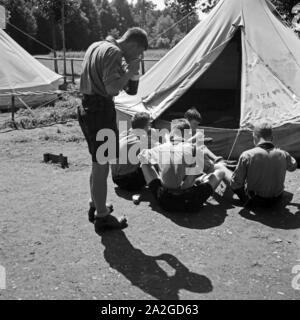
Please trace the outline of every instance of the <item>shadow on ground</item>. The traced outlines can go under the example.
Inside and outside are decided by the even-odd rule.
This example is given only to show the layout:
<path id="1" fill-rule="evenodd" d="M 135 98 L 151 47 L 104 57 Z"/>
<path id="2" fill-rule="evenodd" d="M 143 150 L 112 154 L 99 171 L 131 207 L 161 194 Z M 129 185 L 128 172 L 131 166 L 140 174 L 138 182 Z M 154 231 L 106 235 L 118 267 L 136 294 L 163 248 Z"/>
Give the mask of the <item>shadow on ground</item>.
<path id="1" fill-rule="evenodd" d="M 192 272 L 174 256 L 166 253 L 156 256 L 151 256 L 144 254 L 141 250 L 134 247 L 127 238 L 123 231 L 110 231 L 98 235 L 102 237 L 102 243 L 105 247 L 104 256 L 110 267 L 116 270 L 122 274 L 134 285 L 153 297 L 158 299 L 175 300 L 179 300 L 179 290 L 184 289 L 196 293 L 207 293 L 212 291 L 213 287 L 210 279 L 203 275 L 200 275 Z M 158 265 L 159 260 L 166 262 L 174 270 L 174 274 L 170 275 Z"/>
<path id="2" fill-rule="evenodd" d="M 130 200 L 131 202 L 132 198 L 132 195 L 135 194 L 135 192 L 133 192 L 122 189 L 118 187 L 115 187 L 115 192 L 118 196 L 119 197 L 120 197 L 126 200 Z M 140 192 L 144 193 L 144 189 L 141 191 Z M 141 201 L 145 201 L 144 199 Z M 137 191 L 136 194 L 137 193 L 138 193 Z"/>
<path id="3" fill-rule="evenodd" d="M 143 189 L 141 198 L 141 202 L 147 202 L 153 211 L 158 212 L 178 225 L 186 228 L 195 229 L 207 229 L 222 225 L 227 217 L 227 210 L 234 208 L 232 204 L 228 199 L 224 199 L 214 194 L 214 199 L 218 202 L 214 204 L 210 202 L 205 203 L 203 207 L 199 211 L 190 213 L 184 212 L 168 212 L 162 209 L 154 198 L 151 193 L 148 189 Z M 118 196 L 131 201 L 133 193 L 119 188 L 115 188 L 115 191 Z"/>
<path id="4" fill-rule="evenodd" d="M 285 191 L 281 201 L 275 207 L 266 209 L 267 208 L 244 208 L 238 213 L 243 217 L 250 220 L 259 222 L 270 227 L 280 229 L 296 229 L 300 228 L 300 204 L 291 202 L 293 198 L 293 194 Z M 294 206 L 299 210 L 295 213 L 292 213 L 286 206 Z"/>

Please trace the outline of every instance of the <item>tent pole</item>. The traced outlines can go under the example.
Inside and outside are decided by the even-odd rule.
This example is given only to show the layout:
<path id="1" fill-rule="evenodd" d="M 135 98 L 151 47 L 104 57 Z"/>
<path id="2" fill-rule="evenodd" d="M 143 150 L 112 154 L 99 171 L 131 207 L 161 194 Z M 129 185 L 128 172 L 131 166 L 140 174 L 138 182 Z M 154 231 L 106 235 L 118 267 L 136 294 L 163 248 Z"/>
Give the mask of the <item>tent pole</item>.
<path id="1" fill-rule="evenodd" d="M 238 61 L 238 76 L 237 74 L 238 82 L 238 87 L 236 92 L 235 101 L 235 107 L 238 111 L 239 109 L 239 121 L 240 123 L 241 103 L 241 93 L 242 87 L 241 89 L 242 73 L 242 30 L 240 26 L 239 29 L 236 31 L 239 32 L 239 36 L 238 53 L 239 54 Z"/>
<path id="2" fill-rule="evenodd" d="M 142 0 L 142 25 L 143 29 L 145 29 L 146 23 L 146 15 L 145 0 Z M 142 53 L 141 65 L 142 71 L 142 75 L 146 74 L 145 73 L 145 66 L 144 57 L 144 53 Z"/>

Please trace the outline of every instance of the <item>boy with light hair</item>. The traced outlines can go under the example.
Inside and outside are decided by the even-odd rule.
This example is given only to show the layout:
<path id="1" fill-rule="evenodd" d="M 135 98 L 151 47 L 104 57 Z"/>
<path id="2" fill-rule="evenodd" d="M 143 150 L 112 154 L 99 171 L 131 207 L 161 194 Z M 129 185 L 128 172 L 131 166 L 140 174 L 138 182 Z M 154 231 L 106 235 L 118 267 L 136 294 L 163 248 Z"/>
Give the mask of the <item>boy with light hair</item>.
<path id="1" fill-rule="evenodd" d="M 207 175 L 203 173 L 203 155 L 202 146 L 197 146 L 189 141 L 190 135 L 185 134 L 190 131 L 191 127 L 187 120 L 184 119 L 176 121 L 173 125 L 170 136 L 170 141 L 153 148 L 143 150 L 138 156 L 142 164 L 141 167 L 146 181 L 155 198 L 163 209 L 170 211 L 194 211 L 200 208 L 207 199 L 212 195 L 214 191 L 225 176 L 224 170 L 219 169 Z M 154 167 L 158 167 L 158 170 Z"/>

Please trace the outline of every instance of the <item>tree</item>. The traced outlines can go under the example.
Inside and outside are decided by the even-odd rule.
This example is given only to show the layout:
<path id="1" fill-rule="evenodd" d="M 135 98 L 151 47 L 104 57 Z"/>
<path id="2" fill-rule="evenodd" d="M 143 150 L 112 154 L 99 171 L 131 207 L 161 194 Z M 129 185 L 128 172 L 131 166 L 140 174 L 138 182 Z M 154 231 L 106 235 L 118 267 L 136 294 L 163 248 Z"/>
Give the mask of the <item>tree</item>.
<path id="1" fill-rule="evenodd" d="M 35 17 L 34 18 L 32 7 L 23 0 L 1 0 L 0 4 L 5 6 L 6 10 L 8 10 L 10 14 L 9 24 L 7 26 L 6 30 L 9 35 L 23 47 L 27 50 L 31 52 L 32 43 L 31 39 L 16 29 L 11 25 L 13 25 L 26 33 L 30 34 L 32 36 L 36 35 L 37 31 L 37 25 Z"/>
<path id="2" fill-rule="evenodd" d="M 163 16 L 163 15 L 158 18 L 157 23 L 155 27 L 156 33 L 159 38 L 158 40 L 162 43 L 164 43 L 165 48 L 166 46 L 166 41 L 162 41 L 161 39 L 165 39 L 166 37 L 169 41 L 167 42 L 170 44 L 174 36 L 178 33 L 180 33 L 178 26 L 172 26 L 174 25 L 174 21 L 170 15 Z"/>
<path id="3" fill-rule="evenodd" d="M 293 7 L 292 12 L 294 16 L 293 21 L 292 19 L 292 24 L 295 31 L 298 32 L 299 37 L 300 35 L 300 3 L 297 4 L 297 5 Z"/>
<path id="4" fill-rule="evenodd" d="M 66 38 L 66 46 L 68 50 L 85 50 L 94 39 L 91 39 L 91 33 L 90 27 L 89 20 L 86 16 L 82 11 L 77 11 L 74 15 L 71 21 L 67 23 L 65 28 Z"/>
<path id="5" fill-rule="evenodd" d="M 111 30 L 116 29 L 118 29 L 118 15 L 116 9 L 111 7 L 108 1 L 109 0 L 96 0 L 96 5 L 98 10 L 99 16 L 102 32 L 102 36 L 105 37 L 109 34 Z"/>
<path id="6" fill-rule="evenodd" d="M 290 26 L 291 24 L 291 22 L 294 16 L 292 13 L 292 10 L 295 5 L 299 3 L 300 0 L 272 0 L 273 3 L 282 16 Z"/>
<path id="7" fill-rule="evenodd" d="M 34 11 L 34 15 L 36 19 L 37 25 L 37 33 L 35 36 L 36 39 L 45 44 L 49 47 L 53 47 L 52 33 L 55 32 L 55 38 L 57 43 L 61 43 L 61 36 L 59 28 L 55 25 L 51 25 L 50 21 L 43 17 L 38 11 Z M 46 48 L 37 43 L 33 43 L 33 53 L 36 54 L 46 54 L 50 51 Z"/>
<path id="8" fill-rule="evenodd" d="M 219 0 L 199 0 L 198 4 L 199 8 L 203 13 L 207 13 L 217 4 Z"/>
<path id="9" fill-rule="evenodd" d="M 62 10 L 62 0 L 35 0 L 36 9 L 40 15 L 50 22 L 52 26 L 52 47 L 55 51 L 57 48 L 57 42 L 56 27 L 60 25 L 62 17 L 61 14 Z M 66 23 L 71 21 L 74 16 L 78 17 L 78 13 L 81 12 L 80 7 L 80 0 L 64 0 L 65 10 L 65 15 Z"/>
<path id="10" fill-rule="evenodd" d="M 184 14 L 186 14 L 190 12 L 195 11 L 197 2 L 199 0 L 166 0 L 165 2 L 166 6 L 173 7 L 177 10 L 179 10 Z"/>
<path id="11" fill-rule="evenodd" d="M 127 29 L 134 26 L 134 22 L 133 18 L 131 14 L 130 8 L 128 3 L 127 0 L 113 0 L 112 2 L 112 6 L 116 8 L 119 17 L 118 20 L 118 30 L 119 30 L 121 34 L 125 33 Z"/>
<path id="12" fill-rule="evenodd" d="M 198 7 L 196 7 L 198 0 L 165 0 L 165 5 L 169 8 L 174 12 L 175 16 L 175 20 L 178 21 L 185 17 L 185 32 L 187 33 L 195 26 L 196 8 Z M 191 16 L 193 16 L 193 22 L 191 25 Z M 180 31 L 183 31 L 182 27 Z M 199 21 L 197 20 L 196 24 Z"/>
<path id="13" fill-rule="evenodd" d="M 89 24 L 88 23 L 89 29 L 89 37 L 88 42 L 91 43 L 97 41 L 99 41 L 101 37 L 101 29 L 99 13 L 97 9 L 97 7 L 94 1 L 95 0 L 81 0 L 81 5 L 80 7 L 82 11 L 85 15 L 88 20 Z"/>
<path id="14" fill-rule="evenodd" d="M 151 19 L 152 12 L 155 10 L 156 6 L 152 1 L 146 0 L 137 0 L 135 4 L 134 5 L 133 4 L 131 10 L 135 25 L 136 24 L 147 31 L 147 27 L 149 22 L 148 19 L 149 18 Z"/>

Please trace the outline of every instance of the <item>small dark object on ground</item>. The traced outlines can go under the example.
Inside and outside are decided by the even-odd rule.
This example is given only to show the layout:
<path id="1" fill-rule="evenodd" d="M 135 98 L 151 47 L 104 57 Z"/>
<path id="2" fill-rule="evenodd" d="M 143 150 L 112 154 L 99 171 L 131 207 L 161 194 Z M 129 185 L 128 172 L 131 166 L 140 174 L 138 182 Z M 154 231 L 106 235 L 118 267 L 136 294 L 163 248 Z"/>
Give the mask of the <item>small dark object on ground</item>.
<path id="1" fill-rule="evenodd" d="M 68 161 L 67 157 L 63 156 L 63 154 L 55 155 L 50 153 L 46 153 L 42 156 L 44 157 L 44 162 L 46 162 L 46 163 L 50 161 L 53 163 L 60 163 L 62 168 L 69 168 Z"/>

